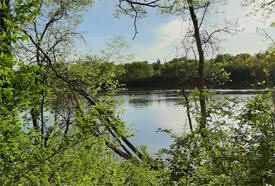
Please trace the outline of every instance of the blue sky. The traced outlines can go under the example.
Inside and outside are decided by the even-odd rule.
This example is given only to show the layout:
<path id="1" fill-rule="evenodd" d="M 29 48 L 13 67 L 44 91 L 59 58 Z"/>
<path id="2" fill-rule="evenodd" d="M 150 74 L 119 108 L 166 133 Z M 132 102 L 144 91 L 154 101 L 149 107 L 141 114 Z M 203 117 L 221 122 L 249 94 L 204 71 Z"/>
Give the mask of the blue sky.
<path id="1" fill-rule="evenodd" d="M 122 15 L 119 19 L 114 18 L 115 5 L 109 0 L 104 0 L 100 1 L 96 1 L 93 7 L 87 9 L 87 10 L 84 14 L 83 21 L 79 26 L 78 30 L 83 33 L 83 35 L 87 43 L 85 44 L 81 42 L 78 45 L 78 50 L 85 54 L 97 55 L 101 49 L 106 50 L 106 43 L 110 41 L 112 37 L 118 36 L 122 36 L 129 45 L 130 47 L 123 51 L 123 54 L 130 54 L 134 55 L 136 60 L 146 60 L 150 62 L 155 62 L 158 58 L 163 62 L 168 61 L 175 57 L 180 57 L 181 52 L 176 49 L 187 26 L 182 17 L 160 15 L 156 10 L 152 9 L 151 8 L 146 18 L 138 20 L 138 34 L 134 40 L 132 40 L 134 32 L 133 21 L 131 18 Z M 221 42 L 222 49 L 216 53 L 231 53 L 229 54 L 247 53 L 254 54 L 258 52 L 263 51 L 267 48 L 270 42 L 268 41 L 264 41 L 264 38 L 256 32 L 256 27 L 265 28 L 275 38 L 274 28 L 269 28 L 270 19 L 263 23 L 263 18 L 259 15 L 251 17 L 246 16 L 250 8 L 245 8 L 240 6 L 240 0 L 228 0 L 227 4 L 218 10 L 224 10 L 224 13 L 210 17 L 212 21 L 219 21 L 225 18 L 234 21 L 238 20 L 239 25 L 242 31 L 232 35 L 224 35 L 223 38 L 226 39 Z"/>

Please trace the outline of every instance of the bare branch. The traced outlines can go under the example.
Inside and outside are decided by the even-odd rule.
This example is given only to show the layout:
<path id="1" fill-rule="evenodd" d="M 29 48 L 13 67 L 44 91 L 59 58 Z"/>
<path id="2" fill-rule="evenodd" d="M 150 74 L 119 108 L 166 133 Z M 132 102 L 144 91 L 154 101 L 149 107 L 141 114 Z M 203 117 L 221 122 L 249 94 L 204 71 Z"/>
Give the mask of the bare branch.
<path id="1" fill-rule="evenodd" d="M 208 7 L 210 3 L 209 1 L 205 3 L 205 7 L 204 12 L 199 25 L 199 29 L 200 29 L 205 17 Z"/>
<path id="2" fill-rule="evenodd" d="M 208 38 L 203 41 L 202 44 L 203 45 L 209 42 L 214 35 L 215 34 L 219 32 L 223 32 L 221 31 L 226 32 L 227 32 L 227 26 L 226 28 L 218 29 L 214 31 L 210 34 L 206 31 L 204 32 L 207 34 Z"/>
<path id="3" fill-rule="evenodd" d="M 120 2 L 126 2 L 130 5 L 138 5 L 145 6 L 153 8 L 157 7 L 160 8 L 171 8 L 171 6 L 163 6 L 157 3 L 161 1 L 159 0 L 157 0 L 149 2 L 144 2 L 146 1 L 142 2 L 135 1 L 129 0 L 120 0 Z"/>
<path id="4" fill-rule="evenodd" d="M 137 20 L 139 16 L 139 10 L 137 9 L 139 6 L 155 8 L 167 9 L 171 9 L 172 8 L 172 4 L 171 6 L 163 6 L 157 3 L 161 1 L 162 0 L 156 0 L 148 2 L 145 1 L 143 2 L 128 0 L 119 0 L 119 2 L 118 6 L 124 13 L 133 17 L 134 19 L 134 35 L 132 39 L 133 40 L 134 40 L 138 32 L 137 27 Z M 129 10 L 123 7 L 122 4 L 122 3 L 126 3 L 134 13 L 135 14 L 129 14 Z"/>
<path id="5" fill-rule="evenodd" d="M 272 42 L 271 43 L 271 44 L 275 44 L 275 41 L 265 30 L 258 27 L 256 28 L 257 30 L 256 29 L 257 33 L 258 33 L 264 36 L 264 38 Z"/>
<path id="6" fill-rule="evenodd" d="M 40 40 L 42 40 L 45 34 L 50 26 L 50 25 L 59 20 L 62 19 L 62 18 L 64 14 L 62 11 L 63 10 L 60 10 L 56 11 L 54 15 L 46 24 L 40 37 Z M 57 17 L 58 16 L 60 17 Z"/>
<path id="7" fill-rule="evenodd" d="M 135 30 L 134 35 L 132 39 L 133 40 L 134 40 L 138 32 L 137 29 L 136 21 L 137 23 L 138 12 L 132 3 L 129 3 L 132 9 L 135 13 L 134 18 L 134 28 Z M 120 1 L 119 6 L 121 9 L 126 10 L 122 8 L 121 3 L 123 1 Z"/>

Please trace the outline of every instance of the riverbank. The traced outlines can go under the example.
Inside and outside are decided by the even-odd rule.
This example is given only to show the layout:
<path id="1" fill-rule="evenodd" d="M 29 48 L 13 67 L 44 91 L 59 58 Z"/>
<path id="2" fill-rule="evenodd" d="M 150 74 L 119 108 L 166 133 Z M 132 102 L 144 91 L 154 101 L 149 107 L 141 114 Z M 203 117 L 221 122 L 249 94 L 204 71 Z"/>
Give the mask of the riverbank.
<path id="1" fill-rule="evenodd" d="M 132 94 L 130 93 L 137 94 L 148 94 L 148 92 L 158 94 L 168 93 L 172 94 L 173 93 L 177 95 L 179 95 L 179 91 L 183 90 L 181 89 L 183 88 L 171 88 L 173 89 L 165 88 L 153 88 L 155 87 L 147 88 L 138 88 L 128 87 L 130 88 L 125 88 L 127 89 L 123 91 L 119 94 Z M 246 89 L 208 89 L 209 92 L 215 92 L 219 94 L 254 94 L 267 92 L 272 90 L 268 89 L 254 89 L 248 88 Z M 194 89 L 185 89 L 185 92 L 189 93 L 190 92 Z"/>

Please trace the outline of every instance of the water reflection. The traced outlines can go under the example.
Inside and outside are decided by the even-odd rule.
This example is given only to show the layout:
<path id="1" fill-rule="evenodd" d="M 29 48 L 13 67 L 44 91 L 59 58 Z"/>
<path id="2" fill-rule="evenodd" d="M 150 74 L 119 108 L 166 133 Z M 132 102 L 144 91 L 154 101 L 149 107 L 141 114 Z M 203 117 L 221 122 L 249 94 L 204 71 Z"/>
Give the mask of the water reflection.
<path id="1" fill-rule="evenodd" d="M 150 105 L 152 102 L 152 100 L 151 99 L 137 98 L 133 98 L 131 99 L 130 97 L 129 102 L 129 103 L 135 106 L 135 107 L 139 107 L 140 106 L 141 107 Z"/>
<path id="2" fill-rule="evenodd" d="M 181 105 L 175 104 L 183 98 L 178 94 L 176 90 L 146 90 L 138 91 L 129 91 L 114 98 L 121 100 L 121 103 L 117 110 L 125 110 L 121 115 L 122 119 L 126 121 L 130 130 L 135 132 L 135 136 L 130 139 L 135 145 L 139 145 L 144 144 L 148 146 L 148 151 L 151 153 L 155 153 L 160 149 L 166 147 L 170 145 L 172 141 L 168 135 L 161 133 L 157 133 L 158 128 L 167 129 L 172 129 L 174 133 L 179 134 L 189 130 L 189 126 L 185 108 Z M 255 91 L 233 90 L 224 90 L 215 96 L 217 99 L 222 100 L 224 94 L 231 97 L 236 97 L 242 99 L 247 99 L 252 96 L 255 95 Z"/>

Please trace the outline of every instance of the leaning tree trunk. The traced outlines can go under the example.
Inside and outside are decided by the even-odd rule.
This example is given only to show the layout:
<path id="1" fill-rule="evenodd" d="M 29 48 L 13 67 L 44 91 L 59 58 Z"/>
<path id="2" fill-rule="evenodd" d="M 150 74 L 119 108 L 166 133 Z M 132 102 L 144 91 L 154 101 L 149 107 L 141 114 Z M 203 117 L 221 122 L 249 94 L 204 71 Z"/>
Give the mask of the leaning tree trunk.
<path id="1" fill-rule="evenodd" d="M 145 160 L 147 157 L 141 152 L 122 134 L 120 134 L 115 126 L 110 127 L 106 126 L 108 130 L 114 137 L 119 139 L 119 144 L 125 151 L 125 152 L 121 150 L 117 147 L 105 140 L 105 144 L 121 157 L 127 160 L 133 157 L 133 156 L 127 148 L 123 145 L 121 141 L 123 141 L 126 146 L 141 160 Z M 44 56 L 48 63 L 50 68 L 52 69 L 56 76 L 58 78 L 65 82 L 71 89 L 72 90 L 76 92 L 84 98 L 91 105 L 96 105 L 96 100 L 88 94 L 85 90 L 80 87 L 77 87 L 76 84 L 60 74 L 59 73 L 55 68 L 53 64 L 52 60 L 35 41 L 32 37 L 32 36 L 27 33 L 27 31 L 23 30 L 22 30 L 29 38 L 31 41 L 35 46 L 41 53 Z M 97 109 L 98 112 L 102 115 L 104 114 L 104 110 Z M 113 122 L 108 118 L 105 120 L 109 123 Z"/>

